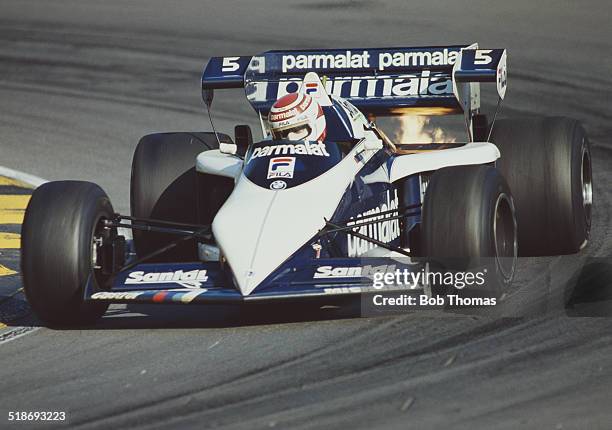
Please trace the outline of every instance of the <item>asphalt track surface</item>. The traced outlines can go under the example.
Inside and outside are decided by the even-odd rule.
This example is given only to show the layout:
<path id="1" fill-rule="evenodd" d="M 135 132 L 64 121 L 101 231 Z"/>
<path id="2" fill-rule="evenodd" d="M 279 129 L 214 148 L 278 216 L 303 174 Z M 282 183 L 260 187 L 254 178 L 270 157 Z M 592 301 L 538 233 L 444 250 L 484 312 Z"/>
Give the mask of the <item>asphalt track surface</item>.
<path id="1" fill-rule="evenodd" d="M 101 1 L 0 0 L 0 164 L 49 179 L 82 179 L 98 182 L 109 194 L 117 210 L 127 211 L 131 155 L 140 136 L 153 131 L 209 129 L 199 94 L 199 76 L 208 56 L 251 54 L 274 48 L 402 46 L 478 42 L 484 47 L 506 47 L 509 51 L 509 86 L 503 116 L 552 114 L 576 117 L 584 123 L 593 144 L 595 187 L 593 240 L 580 255 L 522 260 L 513 291 L 514 302 L 525 306 L 521 318 L 508 318 L 418 313 L 358 319 L 348 310 L 263 309 L 247 316 L 226 308 L 113 308 L 97 326 L 80 330 L 39 329 L 0 345 L 0 427 L 6 426 L 8 411 L 67 411 L 70 424 L 79 428 L 161 427 L 278 428 L 572 428 L 612 428 L 612 321 L 607 306 L 578 305 L 569 310 L 564 304 L 577 284 L 588 302 L 590 289 L 601 293 L 612 277 L 612 189 L 612 50 L 609 2 L 456 1 L 400 2 L 381 1 L 303 2 Z M 218 128 L 230 132 L 235 123 L 256 123 L 240 91 L 216 97 L 214 109 Z M 4 321 L 15 331 L 32 320 Z"/>

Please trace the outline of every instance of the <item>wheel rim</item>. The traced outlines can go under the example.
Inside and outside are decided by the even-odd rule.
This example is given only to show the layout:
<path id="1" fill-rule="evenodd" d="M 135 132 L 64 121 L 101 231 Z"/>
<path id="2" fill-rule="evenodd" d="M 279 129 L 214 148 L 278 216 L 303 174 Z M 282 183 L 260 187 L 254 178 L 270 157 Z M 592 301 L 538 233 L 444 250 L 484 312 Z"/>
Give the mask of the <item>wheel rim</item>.
<path id="1" fill-rule="evenodd" d="M 517 243 L 517 229 L 513 203 L 510 197 L 504 193 L 498 196 L 495 206 L 495 212 L 493 230 L 495 249 L 495 255 L 497 266 L 506 281 L 511 280 L 515 272 L 518 246 Z"/>
<path id="2" fill-rule="evenodd" d="M 100 245 L 99 244 L 99 238 L 95 236 L 94 236 L 91 242 L 91 258 L 92 268 L 96 270 L 98 263 L 98 249 Z"/>
<path id="3" fill-rule="evenodd" d="M 91 266 L 92 270 L 100 269 L 100 259 L 99 250 L 103 242 L 102 229 L 102 218 L 98 218 L 94 224 L 94 228 L 92 233 L 91 248 Z"/>
<path id="4" fill-rule="evenodd" d="M 109 277 L 108 275 L 104 275 L 101 264 L 101 259 L 100 250 L 104 240 L 104 222 L 107 218 L 103 216 L 99 216 L 94 225 L 91 242 L 91 272 L 96 282 L 100 287 L 104 286 Z"/>
<path id="5" fill-rule="evenodd" d="M 591 221 L 591 214 L 593 197 L 591 163 L 590 156 L 583 138 L 582 152 L 581 173 L 581 185 L 583 205 L 585 217 L 586 227 L 586 234 L 588 238 Z"/>

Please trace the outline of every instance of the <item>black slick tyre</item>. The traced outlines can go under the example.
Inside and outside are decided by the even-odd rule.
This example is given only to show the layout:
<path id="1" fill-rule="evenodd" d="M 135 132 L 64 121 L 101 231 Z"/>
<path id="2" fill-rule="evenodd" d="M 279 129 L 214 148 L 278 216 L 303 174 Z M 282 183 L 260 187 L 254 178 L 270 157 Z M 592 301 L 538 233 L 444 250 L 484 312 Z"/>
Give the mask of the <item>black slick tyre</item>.
<path id="1" fill-rule="evenodd" d="M 26 209 L 21 236 L 21 262 L 24 290 L 28 301 L 35 314 L 46 323 L 52 326 L 69 326 L 89 324 L 94 322 L 103 315 L 109 304 L 85 302 L 84 298 L 87 281 L 91 277 L 97 288 L 102 288 L 104 279 L 95 269 L 97 258 L 95 237 L 100 235 L 103 228 L 103 220 L 112 218 L 114 213 L 108 197 L 100 187 L 92 183 L 79 181 L 58 181 L 44 184 L 35 190 Z"/>

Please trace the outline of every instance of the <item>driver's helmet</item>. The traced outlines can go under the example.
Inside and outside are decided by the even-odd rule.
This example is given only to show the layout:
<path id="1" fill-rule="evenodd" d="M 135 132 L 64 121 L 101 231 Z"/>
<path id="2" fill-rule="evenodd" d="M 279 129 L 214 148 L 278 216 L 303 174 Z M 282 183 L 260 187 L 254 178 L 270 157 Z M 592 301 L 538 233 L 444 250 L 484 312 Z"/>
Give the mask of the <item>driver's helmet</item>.
<path id="1" fill-rule="evenodd" d="M 282 139 L 295 140 L 324 141 L 326 134 L 326 125 L 324 113 L 320 105 L 309 95 L 298 92 L 288 94 L 278 99 L 272 106 L 268 116 L 269 126 L 274 140 L 278 140 Z"/>

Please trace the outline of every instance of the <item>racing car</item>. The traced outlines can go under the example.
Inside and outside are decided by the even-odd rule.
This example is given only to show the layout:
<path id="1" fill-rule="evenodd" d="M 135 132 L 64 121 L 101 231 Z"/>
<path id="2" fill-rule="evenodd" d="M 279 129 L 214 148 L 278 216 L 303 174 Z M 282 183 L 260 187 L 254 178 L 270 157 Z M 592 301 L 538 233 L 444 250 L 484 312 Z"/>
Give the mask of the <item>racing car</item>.
<path id="1" fill-rule="evenodd" d="M 497 109 L 491 122 L 481 111 L 480 83 L 493 82 L 499 103 L 505 98 L 507 84 L 506 49 L 481 49 L 474 44 L 438 47 L 339 49 L 320 51 L 271 51 L 252 56 L 212 57 L 201 75 L 202 94 L 209 116 L 215 90 L 242 87 L 259 120 L 262 139 L 254 139 L 250 126 L 236 125 L 233 137 L 216 131 L 211 118 L 212 131 L 159 133 L 144 136 L 135 149 L 131 174 L 130 215 L 116 213 L 106 193 L 95 183 L 79 181 L 51 181 L 34 190 L 22 227 L 21 262 L 25 294 L 34 312 L 48 325 L 87 325 L 103 315 L 111 303 L 194 304 L 274 302 L 354 296 L 372 291 L 372 268 L 391 267 L 414 272 L 439 267 L 454 271 L 488 268 L 487 289 L 498 295 L 510 287 L 519 257 L 576 253 L 588 242 L 591 222 L 592 192 L 591 157 L 586 132 L 578 121 L 563 117 L 497 119 Z M 415 114 L 461 115 L 467 132 L 464 142 L 409 144 L 393 141 L 375 124 L 374 116 Z M 317 101 L 326 124 L 325 138 L 293 140 L 271 134 L 268 122 L 275 101 L 290 94 L 307 95 Z M 386 285 L 388 291 L 419 290 L 431 295 L 439 290 L 425 283 Z M 133 240 L 126 240 L 125 228 L 132 231 Z"/>

